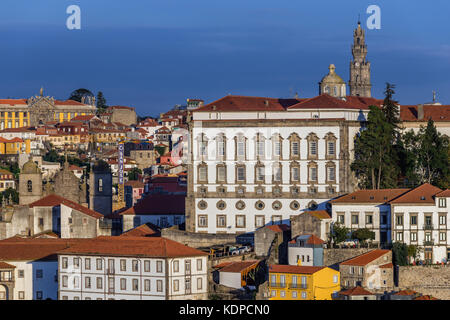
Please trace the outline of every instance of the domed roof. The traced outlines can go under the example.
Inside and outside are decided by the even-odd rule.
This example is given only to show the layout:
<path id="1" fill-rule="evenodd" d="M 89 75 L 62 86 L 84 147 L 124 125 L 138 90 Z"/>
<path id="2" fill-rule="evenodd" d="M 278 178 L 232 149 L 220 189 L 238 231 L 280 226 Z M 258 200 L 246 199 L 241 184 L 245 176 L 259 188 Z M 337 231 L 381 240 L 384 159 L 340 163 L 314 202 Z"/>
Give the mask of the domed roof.
<path id="1" fill-rule="evenodd" d="M 329 74 L 324 77 L 321 82 L 323 84 L 345 84 L 344 80 L 338 75 L 335 72 L 336 67 L 334 66 L 336 65 L 332 64 L 329 67 Z"/>
<path id="2" fill-rule="evenodd" d="M 41 173 L 41 172 L 37 164 L 30 159 L 24 164 L 22 169 L 22 173 L 26 174 Z"/>

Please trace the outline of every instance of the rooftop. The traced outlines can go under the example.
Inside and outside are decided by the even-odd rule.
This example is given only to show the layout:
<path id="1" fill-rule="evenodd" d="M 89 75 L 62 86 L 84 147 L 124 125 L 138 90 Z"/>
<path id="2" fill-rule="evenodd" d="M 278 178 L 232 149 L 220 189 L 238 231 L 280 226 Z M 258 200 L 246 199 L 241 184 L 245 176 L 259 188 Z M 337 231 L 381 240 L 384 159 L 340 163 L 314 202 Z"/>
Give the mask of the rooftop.
<path id="1" fill-rule="evenodd" d="M 335 204 L 347 203 L 351 204 L 353 203 L 357 204 L 362 203 L 376 203 L 383 204 L 388 202 L 404 194 L 411 189 L 383 189 L 375 190 L 371 189 L 367 190 L 360 190 L 340 197 L 336 199 L 330 201 L 330 203 Z"/>
<path id="2" fill-rule="evenodd" d="M 421 204 L 423 203 L 434 204 L 435 200 L 434 200 L 433 196 L 442 192 L 440 188 L 434 186 L 428 183 L 422 185 L 411 190 L 399 197 L 389 202 L 392 204 Z"/>
<path id="3" fill-rule="evenodd" d="M 359 286 L 353 288 L 339 292 L 340 295 L 350 296 L 373 295 L 375 294 Z"/>
<path id="4" fill-rule="evenodd" d="M 345 261 L 339 264 L 343 265 L 362 266 L 364 266 L 390 252 L 390 250 L 378 249 L 376 249 Z"/>

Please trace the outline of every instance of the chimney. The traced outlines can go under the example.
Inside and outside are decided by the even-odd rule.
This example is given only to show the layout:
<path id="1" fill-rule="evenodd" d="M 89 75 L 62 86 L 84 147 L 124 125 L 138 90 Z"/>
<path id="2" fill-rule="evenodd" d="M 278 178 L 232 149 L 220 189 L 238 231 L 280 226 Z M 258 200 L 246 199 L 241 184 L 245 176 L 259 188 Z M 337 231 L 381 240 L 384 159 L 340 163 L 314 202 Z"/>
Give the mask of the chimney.
<path id="1" fill-rule="evenodd" d="M 269 106 L 269 102 L 270 101 L 266 100 L 264 102 L 266 107 L 267 106 L 268 107 Z"/>
<path id="2" fill-rule="evenodd" d="M 417 116 L 418 120 L 422 120 L 424 119 L 424 115 L 423 104 L 419 104 L 417 108 Z"/>
<path id="3" fill-rule="evenodd" d="M 216 105 L 213 105 L 212 108 L 215 112 L 216 109 Z"/>

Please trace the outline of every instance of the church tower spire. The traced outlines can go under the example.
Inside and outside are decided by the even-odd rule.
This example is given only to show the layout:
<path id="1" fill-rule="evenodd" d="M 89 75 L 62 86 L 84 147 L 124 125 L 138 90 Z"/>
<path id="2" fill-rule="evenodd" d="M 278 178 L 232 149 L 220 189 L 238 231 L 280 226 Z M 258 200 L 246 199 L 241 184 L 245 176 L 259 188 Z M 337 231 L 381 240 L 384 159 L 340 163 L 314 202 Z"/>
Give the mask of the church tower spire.
<path id="1" fill-rule="evenodd" d="M 353 38 L 352 53 L 353 59 L 350 63 L 350 78 L 349 83 L 350 91 L 350 95 L 354 96 L 371 97 L 370 65 L 370 62 L 366 60 L 367 54 L 367 46 L 365 43 L 365 33 L 364 29 L 362 29 L 360 21 L 358 21 L 358 25 L 354 32 Z"/>

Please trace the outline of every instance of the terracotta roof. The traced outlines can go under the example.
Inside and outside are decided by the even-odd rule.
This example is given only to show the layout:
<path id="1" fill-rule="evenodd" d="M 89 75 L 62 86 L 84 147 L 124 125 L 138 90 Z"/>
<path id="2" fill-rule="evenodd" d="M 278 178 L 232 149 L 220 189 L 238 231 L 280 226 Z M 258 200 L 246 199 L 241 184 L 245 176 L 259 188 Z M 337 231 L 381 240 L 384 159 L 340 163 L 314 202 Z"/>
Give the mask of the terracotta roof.
<path id="1" fill-rule="evenodd" d="M 38 207 L 52 207 L 57 206 L 62 204 L 92 217 L 98 219 L 103 217 L 103 215 L 95 211 L 69 200 L 57 195 L 52 194 L 34 202 L 29 204 L 29 208 Z"/>
<path id="2" fill-rule="evenodd" d="M 327 267 L 322 266 L 303 266 L 283 265 L 270 265 L 269 268 L 269 272 L 276 273 L 286 273 L 305 274 L 312 274 L 325 268 Z"/>
<path id="3" fill-rule="evenodd" d="M 286 231 L 290 230 L 290 227 L 286 224 L 278 224 L 274 225 L 267 226 L 265 227 L 277 233 Z"/>
<path id="4" fill-rule="evenodd" d="M 29 238 L 13 237 L 0 241 L 0 256 L 3 261 L 21 261 L 44 260 L 56 260 L 56 252 L 64 249 L 77 243 L 90 240 L 91 239 L 71 239 L 49 238 Z"/>
<path id="5" fill-rule="evenodd" d="M 416 295 L 417 293 L 417 292 L 412 290 L 406 289 L 408 290 L 402 290 L 394 294 L 395 295 L 401 296 L 405 296 Z"/>
<path id="6" fill-rule="evenodd" d="M 206 105 L 200 107 L 192 112 L 215 111 L 225 112 L 229 111 L 233 112 L 238 111 L 285 111 L 287 107 L 297 104 L 302 101 L 307 99 L 284 99 L 261 97 L 239 96 L 229 95 Z"/>
<path id="7" fill-rule="evenodd" d="M 0 104 L 18 105 L 27 105 L 27 99 L 0 99 Z"/>
<path id="8" fill-rule="evenodd" d="M 207 256 L 208 254 L 204 252 L 184 245 L 169 239 L 158 237 L 135 237 L 127 236 L 123 237 L 105 236 L 101 236 L 96 238 L 60 251 L 57 253 L 62 254 L 104 255 L 117 256 L 130 256 L 171 258 L 178 257 L 201 256 Z"/>
<path id="9" fill-rule="evenodd" d="M 13 173 L 5 169 L 0 168 L 0 175 L 13 175 Z"/>
<path id="10" fill-rule="evenodd" d="M 8 128 L 1 130 L 0 129 L 0 133 L 18 132 L 25 132 L 36 131 L 36 128 L 34 127 L 20 127 L 16 128 Z"/>
<path id="11" fill-rule="evenodd" d="M 71 119 L 71 121 L 89 121 L 95 117 L 95 115 L 77 115 L 77 116 Z"/>
<path id="12" fill-rule="evenodd" d="M 384 189 L 374 190 L 371 189 L 367 190 L 360 190 L 340 197 L 329 202 L 333 204 L 338 203 L 336 204 L 343 203 L 386 203 L 406 193 L 412 189 Z"/>
<path id="13" fill-rule="evenodd" d="M 71 100 L 62 101 L 60 100 L 55 100 L 55 105 L 87 105 L 82 103 L 81 103 L 77 101 Z"/>
<path id="14" fill-rule="evenodd" d="M 70 165 L 69 168 L 70 170 L 75 171 L 83 171 L 83 169 L 75 165 Z"/>
<path id="15" fill-rule="evenodd" d="M 369 105 L 374 104 L 381 105 L 382 101 L 377 99 L 367 100 L 357 99 L 348 97 L 344 100 L 337 98 L 333 97 L 328 94 L 322 94 L 312 98 L 307 99 L 287 108 L 290 110 L 305 109 L 369 109 Z"/>
<path id="16" fill-rule="evenodd" d="M 437 197 L 450 197 L 450 189 L 447 189 L 435 195 Z"/>
<path id="17" fill-rule="evenodd" d="M 160 236 L 161 232 L 159 227 L 151 223 L 146 223 L 130 230 L 120 235 L 120 236 L 145 237 L 156 236 Z"/>
<path id="18" fill-rule="evenodd" d="M 306 211 L 301 214 L 308 214 L 315 217 L 319 219 L 331 219 L 331 218 L 327 211 L 323 210 L 318 210 L 320 211 Z"/>
<path id="19" fill-rule="evenodd" d="M 414 300 L 440 300 L 429 295 L 424 295 L 413 299 Z"/>
<path id="20" fill-rule="evenodd" d="M 121 215 L 151 215 L 172 214 L 185 215 L 185 201 L 186 197 L 185 195 L 171 194 L 153 194 L 145 197 L 132 207 L 121 213 Z"/>
<path id="21" fill-rule="evenodd" d="M 393 263 L 386 263 L 388 264 L 381 265 L 380 268 L 393 268 Z"/>
<path id="22" fill-rule="evenodd" d="M 343 265 L 364 266 L 373 261 L 390 252 L 390 250 L 378 249 L 376 249 L 345 261 L 339 264 Z"/>
<path id="23" fill-rule="evenodd" d="M 427 183 L 413 189 L 399 197 L 389 202 L 392 204 L 399 204 L 397 203 L 407 204 L 430 203 L 430 204 L 435 202 L 433 196 L 443 191 L 439 188 Z"/>
<path id="24" fill-rule="evenodd" d="M 16 268 L 16 267 L 12 265 L 2 261 L 0 261 L 0 269 L 11 269 Z"/>
<path id="25" fill-rule="evenodd" d="M 305 235 L 300 235 L 295 237 L 294 239 L 289 242 L 292 243 L 296 243 L 298 238 L 299 239 L 302 240 L 306 240 L 307 245 L 308 244 L 319 245 L 325 243 L 323 240 L 312 234 L 303 234 Z"/>
<path id="26" fill-rule="evenodd" d="M 339 292 L 340 295 L 351 296 L 369 295 L 373 295 L 375 294 L 359 286 L 343 291 Z"/>
<path id="27" fill-rule="evenodd" d="M 126 182 L 125 181 L 125 186 L 131 186 L 133 188 L 144 188 L 145 186 L 145 184 L 143 182 L 135 180 L 130 180 Z"/>
<path id="28" fill-rule="evenodd" d="M 249 260 L 247 261 L 231 262 L 231 263 L 227 265 L 220 268 L 220 272 L 240 273 L 249 269 L 254 268 L 260 263 L 260 260 Z"/>
<path id="29" fill-rule="evenodd" d="M 401 105 L 400 108 L 400 118 L 402 121 L 417 122 L 415 121 L 427 122 L 431 118 L 435 122 L 439 122 L 450 121 L 450 105 L 423 105 L 423 119 L 419 120 L 418 117 L 418 105 Z"/>
<path id="30" fill-rule="evenodd" d="M 0 138 L 0 142 L 3 143 L 12 143 L 19 142 L 23 142 L 25 141 L 17 137 L 11 138 L 13 139 L 8 139 L 1 137 Z"/>

